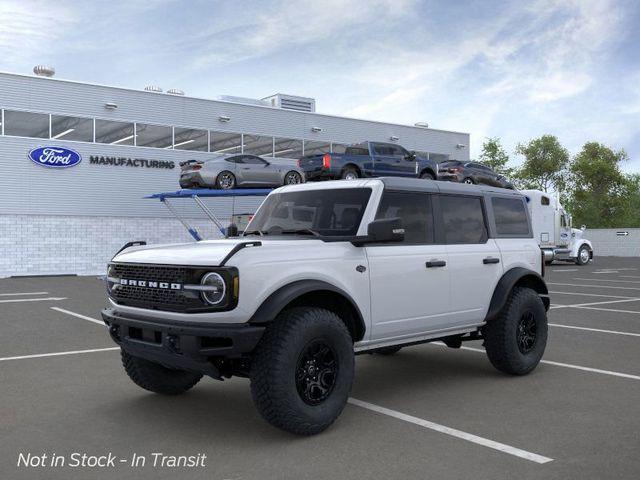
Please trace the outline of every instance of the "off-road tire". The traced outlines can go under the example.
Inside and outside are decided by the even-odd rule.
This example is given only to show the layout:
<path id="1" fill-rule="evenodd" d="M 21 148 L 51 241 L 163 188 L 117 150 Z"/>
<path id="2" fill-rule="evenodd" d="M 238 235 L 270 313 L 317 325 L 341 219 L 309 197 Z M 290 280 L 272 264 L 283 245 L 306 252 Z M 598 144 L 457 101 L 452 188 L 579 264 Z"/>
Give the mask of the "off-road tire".
<path id="1" fill-rule="evenodd" d="M 504 307 L 496 319 L 490 320 L 483 330 L 486 353 L 493 366 L 500 371 L 514 375 L 523 375 L 532 371 L 538 364 L 545 350 L 548 330 L 547 317 L 544 305 L 538 294 L 533 289 L 516 287 L 511 293 Z M 535 341 L 531 349 L 524 354 L 518 346 L 518 329 L 528 312 L 532 313 L 535 327 Z"/>
<path id="2" fill-rule="evenodd" d="M 346 167 L 342 170 L 341 174 L 341 178 L 344 179 L 354 179 L 353 177 L 355 174 L 355 179 L 360 178 L 359 172 L 353 167 Z"/>
<path id="3" fill-rule="evenodd" d="M 402 346 L 391 346 L 387 347 L 383 347 L 375 350 L 374 353 L 381 355 L 388 356 L 393 355 L 399 352 L 402 348 Z"/>
<path id="4" fill-rule="evenodd" d="M 432 173 L 428 172 L 422 172 L 420 176 L 421 179 L 434 180 L 435 180 L 435 176 Z"/>
<path id="5" fill-rule="evenodd" d="M 121 350 L 122 363 L 127 374 L 132 381 L 142 388 L 155 393 L 166 395 L 176 395 L 181 394 L 187 391 L 197 384 L 202 377 L 202 374 L 187 371 L 170 369 L 159 364 L 137 357 L 131 355 L 123 350 Z"/>
<path id="6" fill-rule="evenodd" d="M 345 325 L 337 315 L 325 309 L 308 307 L 299 307 L 284 311 L 268 326 L 257 348 L 252 362 L 250 374 L 252 396 L 257 409 L 265 420 L 276 427 L 289 432 L 302 435 L 310 435 L 320 433 L 332 424 L 341 413 L 347 401 L 354 378 L 354 360 L 353 341 Z M 337 366 L 333 386 L 325 400 L 315 405 L 307 404 L 298 390 L 296 381 L 303 355 L 312 344 L 318 341 L 325 342 L 333 351 Z"/>
<path id="7" fill-rule="evenodd" d="M 585 251 L 589 252 L 589 248 L 585 245 L 583 245 L 579 248 L 575 263 L 580 266 L 587 265 L 590 261 L 590 257 L 585 261 L 582 260 L 581 255 L 583 251 Z"/>

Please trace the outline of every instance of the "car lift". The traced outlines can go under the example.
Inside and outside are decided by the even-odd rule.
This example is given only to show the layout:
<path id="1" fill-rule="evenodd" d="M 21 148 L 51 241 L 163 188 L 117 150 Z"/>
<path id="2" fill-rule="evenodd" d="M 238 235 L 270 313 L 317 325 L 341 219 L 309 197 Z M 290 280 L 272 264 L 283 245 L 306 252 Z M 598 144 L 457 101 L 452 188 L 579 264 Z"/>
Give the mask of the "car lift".
<path id="1" fill-rule="evenodd" d="M 183 218 L 179 214 L 172 204 L 169 199 L 188 198 L 193 199 L 196 204 L 204 213 L 216 226 L 224 236 L 227 230 L 211 210 L 204 203 L 200 198 L 210 198 L 248 196 L 266 196 L 270 193 L 272 189 L 235 189 L 223 190 L 201 189 L 185 189 L 173 192 L 158 193 L 143 197 L 151 199 L 158 199 L 165 205 L 175 218 L 179 220 L 196 241 L 204 240 L 199 232 L 193 227 Z"/>

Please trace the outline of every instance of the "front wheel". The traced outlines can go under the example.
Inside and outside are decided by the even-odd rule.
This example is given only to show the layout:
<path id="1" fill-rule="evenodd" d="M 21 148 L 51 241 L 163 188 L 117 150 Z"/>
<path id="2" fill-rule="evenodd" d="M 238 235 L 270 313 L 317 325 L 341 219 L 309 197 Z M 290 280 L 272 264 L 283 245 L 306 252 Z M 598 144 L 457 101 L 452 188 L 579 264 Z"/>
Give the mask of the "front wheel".
<path id="1" fill-rule="evenodd" d="M 331 425 L 341 413 L 348 399 L 354 376 L 354 353 L 352 339 L 345 325 L 337 315 L 323 308 L 301 307 L 284 311 L 268 326 L 252 360 L 250 376 L 252 397 L 259 412 L 267 422 L 278 428 L 293 433 L 304 435 L 317 434 Z"/>
<path id="2" fill-rule="evenodd" d="M 589 248 L 585 245 L 582 245 L 579 250 L 577 255 L 576 260 L 577 265 L 581 265 L 580 266 L 588 264 L 590 260 L 590 252 Z"/>
<path id="3" fill-rule="evenodd" d="M 302 183 L 302 177 L 299 172 L 293 171 L 289 171 L 285 176 L 284 181 L 284 185 L 287 185 L 298 184 Z"/>
<path id="4" fill-rule="evenodd" d="M 420 176 L 421 179 L 434 180 L 435 180 L 435 176 L 432 173 L 428 172 L 423 172 Z"/>
<path id="5" fill-rule="evenodd" d="M 505 373 L 516 375 L 523 375 L 532 371 L 539 363 L 546 347 L 548 326 L 546 311 L 543 303 L 538 294 L 533 289 L 516 287 L 512 291 L 506 304 L 498 317 L 488 322 L 483 331 L 486 352 L 490 361 L 495 368 Z"/>
<path id="6" fill-rule="evenodd" d="M 176 395 L 181 394 L 187 391 L 197 384 L 203 375 L 197 373 L 175 369 L 171 369 L 145 359 L 133 356 L 121 349 L 122 363 L 127 374 L 134 383 L 142 388 L 152 392 L 167 395 Z"/>
<path id="7" fill-rule="evenodd" d="M 224 171 L 217 175 L 216 182 L 216 187 L 219 189 L 226 190 L 234 188 L 236 184 L 236 180 L 234 175 L 228 171 Z"/>

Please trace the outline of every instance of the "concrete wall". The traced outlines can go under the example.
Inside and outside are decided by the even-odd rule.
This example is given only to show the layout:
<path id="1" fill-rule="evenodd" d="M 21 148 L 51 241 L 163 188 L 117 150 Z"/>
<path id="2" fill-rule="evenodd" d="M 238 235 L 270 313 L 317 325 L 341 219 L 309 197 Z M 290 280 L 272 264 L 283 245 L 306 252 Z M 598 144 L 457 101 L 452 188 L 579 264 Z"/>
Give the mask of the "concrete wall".
<path id="1" fill-rule="evenodd" d="M 584 237 L 593 243 L 595 257 L 600 256 L 640 257 L 640 228 L 620 228 L 616 229 L 586 229 Z"/>

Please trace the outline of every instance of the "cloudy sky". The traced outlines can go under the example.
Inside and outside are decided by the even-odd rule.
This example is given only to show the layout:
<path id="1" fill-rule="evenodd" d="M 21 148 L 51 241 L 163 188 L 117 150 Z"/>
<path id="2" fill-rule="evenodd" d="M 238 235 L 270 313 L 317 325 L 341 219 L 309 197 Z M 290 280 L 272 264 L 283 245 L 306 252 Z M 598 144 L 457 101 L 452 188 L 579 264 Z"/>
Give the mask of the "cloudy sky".
<path id="1" fill-rule="evenodd" d="M 278 92 L 315 97 L 319 112 L 408 124 L 426 120 L 433 128 L 471 132 L 471 156 L 478 155 L 484 137 L 498 135 L 511 153 L 517 143 L 545 133 L 555 134 L 575 154 L 585 141 L 596 140 L 627 151 L 631 158 L 625 169 L 640 172 L 640 2 L 633 0 L 548 0 L 510 1 L 342 0 L 196 1 L 144 0 L 70 1 L 0 0 L 0 70 L 28 74 L 35 63 L 54 64 L 59 78 L 138 88 L 151 84 L 184 89 L 188 95 L 215 98 L 222 94 L 260 98 Z"/>

